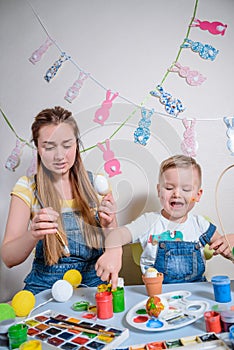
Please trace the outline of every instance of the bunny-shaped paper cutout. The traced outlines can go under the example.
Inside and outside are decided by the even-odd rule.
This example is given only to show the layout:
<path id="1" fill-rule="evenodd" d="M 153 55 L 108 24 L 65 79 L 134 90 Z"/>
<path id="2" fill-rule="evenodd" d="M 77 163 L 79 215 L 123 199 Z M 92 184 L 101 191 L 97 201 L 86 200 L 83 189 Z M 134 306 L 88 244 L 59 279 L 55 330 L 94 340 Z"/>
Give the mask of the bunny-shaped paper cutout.
<path id="1" fill-rule="evenodd" d="M 37 172 L 37 149 L 33 148 L 32 151 L 32 158 L 29 168 L 28 168 L 26 173 L 28 177 L 35 175 Z"/>
<path id="2" fill-rule="evenodd" d="M 80 71 L 79 77 L 78 78 L 73 84 L 67 91 L 65 95 L 64 99 L 71 103 L 78 95 L 82 86 L 83 86 L 84 81 L 90 76 L 90 73 L 85 73 L 84 71 Z"/>
<path id="3" fill-rule="evenodd" d="M 66 56 L 68 55 L 64 52 L 62 52 L 60 58 L 56 61 L 54 63 L 47 71 L 44 77 L 44 78 L 48 83 L 57 73 L 57 72 L 62 65 L 62 63 L 70 59 L 70 56 Z"/>
<path id="4" fill-rule="evenodd" d="M 207 30 L 212 34 L 216 35 L 220 34 L 223 36 L 225 33 L 227 27 L 226 23 L 225 25 L 220 22 L 217 21 L 213 22 L 206 21 L 202 21 L 196 18 L 194 18 L 193 22 L 191 25 L 191 27 L 198 27 L 202 30 Z"/>
<path id="5" fill-rule="evenodd" d="M 181 149 L 184 155 L 191 157 L 195 157 L 196 156 L 196 152 L 198 148 L 198 144 L 196 140 L 196 134 L 194 129 L 195 127 L 196 120 L 194 118 L 189 124 L 189 122 L 185 117 L 182 121 L 185 128 L 186 129 L 184 133 L 183 132 L 184 139 L 182 143 L 181 144 Z"/>
<path id="6" fill-rule="evenodd" d="M 120 167 L 120 162 L 115 158 L 114 153 L 110 148 L 110 141 L 111 140 L 107 139 L 105 141 L 106 146 L 106 150 L 103 144 L 99 143 L 97 143 L 98 148 L 103 152 L 103 158 L 105 161 L 104 168 L 109 177 L 112 177 L 116 175 L 121 174 Z"/>
<path id="7" fill-rule="evenodd" d="M 150 92 L 151 95 L 155 97 L 159 97 L 159 100 L 165 107 L 166 112 L 171 115 L 177 117 L 178 113 L 182 112 L 186 109 L 185 108 L 180 100 L 172 97 L 173 96 L 169 93 L 165 92 L 161 85 L 157 85 L 156 90 Z"/>
<path id="8" fill-rule="evenodd" d="M 219 52 L 219 50 L 215 49 L 215 48 L 208 44 L 203 44 L 200 42 L 196 42 L 186 38 L 181 46 L 181 48 L 191 48 L 192 51 L 196 53 L 199 53 L 200 57 L 204 59 L 209 59 L 213 62 Z"/>
<path id="9" fill-rule="evenodd" d="M 110 114 L 110 108 L 112 107 L 112 103 L 115 98 L 120 94 L 118 93 L 116 93 L 112 94 L 111 90 L 107 90 L 106 95 L 106 100 L 104 100 L 101 106 L 96 112 L 93 121 L 102 125 L 104 125 L 104 123 L 108 118 Z"/>
<path id="10" fill-rule="evenodd" d="M 48 37 L 44 43 L 36 50 L 34 51 L 29 59 L 30 62 L 34 64 L 35 64 L 40 60 L 42 56 L 48 49 L 53 43 L 49 37 Z"/>
<path id="11" fill-rule="evenodd" d="M 223 120 L 225 123 L 228 129 L 227 128 L 226 134 L 228 138 L 227 143 L 227 147 L 231 153 L 231 155 L 234 155 L 234 117 L 230 118 L 232 122 L 230 122 L 229 118 L 225 117 L 224 116 Z"/>
<path id="12" fill-rule="evenodd" d="M 5 164 L 5 168 L 6 168 L 11 171 L 15 171 L 15 169 L 19 166 L 20 162 L 20 156 L 22 152 L 22 150 L 25 144 L 25 142 L 21 142 L 18 138 L 16 141 L 16 145 L 14 149 L 12 151 Z"/>
<path id="13" fill-rule="evenodd" d="M 151 116 L 152 116 L 154 112 L 154 108 L 149 111 L 145 110 L 147 109 L 143 107 L 141 110 L 141 113 L 142 117 L 139 122 L 138 125 L 138 126 L 134 133 L 134 142 L 145 146 L 150 136 L 150 130 L 149 128 L 151 124 Z"/>
<path id="14" fill-rule="evenodd" d="M 192 86 L 196 86 L 199 85 L 206 80 L 206 77 L 205 77 L 197 71 L 193 71 L 187 66 L 183 66 L 178 62 L 176 62 L 173 67 L 168 70 L 171 72 L 178 72 L 178 73 L 181 77 L 185 78 L 187 83 Z"/>

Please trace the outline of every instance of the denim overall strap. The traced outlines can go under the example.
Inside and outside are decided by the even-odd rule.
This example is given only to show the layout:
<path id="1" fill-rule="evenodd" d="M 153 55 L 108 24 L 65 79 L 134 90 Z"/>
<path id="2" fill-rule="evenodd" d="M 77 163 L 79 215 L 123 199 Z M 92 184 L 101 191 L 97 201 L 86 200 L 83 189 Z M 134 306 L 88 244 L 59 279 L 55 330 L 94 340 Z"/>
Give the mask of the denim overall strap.
<path id="1" fill-rule="evenodd" d="M 68 244 L 71 255 L 68 257 L 63 257 L 59 259 L 58 263 L 51 266 L 45 265 L 43 249 L 43 242 L 39 241 L 36 247 L 35 259 L 33 263 L 32 270 L 25 280 L 25 289 L 29 290 L 36 294 L 43 290 L 51 288 L 54 283 L 59 279 L 62 279 L 65 272 L 71 269 L 75 269 L 79 270 L 82 276 L 82 284 L 90 286 L 96 286 L 103 283 L 99 277 L 97 277 L 95 269 L 95 264 L 98 258 L 102 255 L 103 251 L 102 249 L 91 249 L 86 244 L 82 232 L 82 221 L 80 218 L 79 213 L 75 212 L 66 212 L 62 214 L 64 227 L 66 231 L 68 240 Z"/>
<path id="2" fill-rule="evenodd" d="M 212 237 L 216 230 L 216 226 L 211 223 L 210 224 L 210 225 L 207 231 L 200 236 L 199 238 L 200 242 L 202 245 L 203 246 L 207 245 L 205 244 L 210 244 L 210 241 Z"/>
<path id="3" fill-rule="evenodd" d="M 170 241 L 160 241 L 158 244 L 158 249 L 156 258 L 154 266 L 158 271 L 164 273 L 164 279 L 163 283 L 184 283 L 198 281 L 206 281 L 205 276 L 203 276 L 205 269 L 205 265 L 201 254 L 199 242 Z"/>

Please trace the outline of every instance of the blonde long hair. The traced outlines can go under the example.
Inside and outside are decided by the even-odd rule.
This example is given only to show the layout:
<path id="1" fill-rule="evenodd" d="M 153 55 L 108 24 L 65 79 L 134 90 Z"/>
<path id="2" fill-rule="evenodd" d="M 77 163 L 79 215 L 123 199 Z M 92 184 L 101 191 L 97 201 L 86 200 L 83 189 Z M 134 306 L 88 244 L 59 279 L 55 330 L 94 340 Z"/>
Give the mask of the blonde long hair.
<path id="1" fill-rule="evenodd" d="M 102 240 L 102 232 L 94 215 L 94 210 L 98 205 L 98 198 L 89 179 L 87 172 L 84 167 L 80 154 L 80 147 L 81 143 L 78 126 L 71 112 L 61 107 L 55 107 L 51 109 L 44 109 L 36 116 L 31 128 L 32 132 L 32 139 L 37 148 L 40 128 L 47 125 L 58 125 L 62 123 L 69 124 L 73 129 L 77 141 L 76 158 L 69 175 L 73 197 L 76 201 L 79 208 L 81 230 L 86 242 L 87 246 L 91 248 L 100 248 Z M 37 191 L 45 207 L 51 207 L 60 214 L 58 221 L 58 230 L 67 244 L 67 237 L 62 223 L 61 210 L 61 198 L 58 192 L 53 185 L 53 179 L 52 175 L 48 169 L 46 169 L 42 162 L 39 154 L 38 153 L 37 168 Z M 46 235 L 43 242 L 44 246 L 44 257 L 47 264 L 52 265 L 58 262 L 59 258 L 63 257 L 63 248 L 60 244 L 55 235 Z"/>

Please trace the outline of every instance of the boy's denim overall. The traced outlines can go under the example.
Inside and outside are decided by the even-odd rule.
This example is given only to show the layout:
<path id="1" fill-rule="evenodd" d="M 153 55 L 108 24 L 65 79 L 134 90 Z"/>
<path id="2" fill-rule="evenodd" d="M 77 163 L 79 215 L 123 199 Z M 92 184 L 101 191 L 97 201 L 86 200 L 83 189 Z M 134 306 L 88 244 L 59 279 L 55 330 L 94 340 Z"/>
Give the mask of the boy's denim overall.
<path id="1" fill-rule="evenodd" d="M 160 241 L 158 244 L 158 249 L 155 261 L 154 266 L 158 271 L 164 273 L 164 278 L 163 283 L 185 283 L 197 281 L 198 282 L 205 281 L 206 279 L 204 275 L 205 270 L 205 266 L 203 258 L 202 259 L 200 244 L 204 247 L 207 242 L 208 244 L 215 231 L 216 227 L 211 223 L 208 230 L 199 237 L 199 242 L 168 241 Z"/>
<path id="2" fill-rule="evenodd" d="M 45 265 L 43 254 L 43 241 L 39 241 L 36 247 L 35 257 L 32 266 L 32 270 L 26 278 L 24 289 L 31 291 L 34 295 L 46 289 L 50 289 L 58 279 L 62 279 L 65 272 L 71 269 L 77 269 L 82 275 L 82 284 L 89 286 L 96 286 L 103 283 L 100 278 L 96 275 L 95 264 L 97 260 L 104 251 L 101 249 L 92 249 L 88 248 L 81 232 L 81 229 L 78 217 L 78 213 L 72 212 L 66 212 L 62 214 L 64 227 L 67 234 L 69 250 L 71 255 L 68 257 L 64 257 L 60 258 L 57 264 L 51 266 Z"/>

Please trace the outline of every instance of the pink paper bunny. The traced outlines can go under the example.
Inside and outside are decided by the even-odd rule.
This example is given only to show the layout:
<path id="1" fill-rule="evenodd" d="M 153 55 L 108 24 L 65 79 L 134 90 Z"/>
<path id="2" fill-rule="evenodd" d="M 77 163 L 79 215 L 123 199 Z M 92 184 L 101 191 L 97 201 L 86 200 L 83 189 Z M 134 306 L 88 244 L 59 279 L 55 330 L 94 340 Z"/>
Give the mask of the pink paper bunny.
<path id="1" fill-rule="evenodd" d="M 206 80 L 206 77 L 205 77 L 197 71 L 189 70 L 191 69 L 187 66 L 183 66 L 178 62 L 177 61 L 174 65 L 169 71 L 174 72 L 178 72 L 178 73 L 181 77 L 185 78 L 187 83 L 192 86 L 196 86 L 201 84 L 202 83 Z"/>
<path id="2" fill-rule="evenodd" d="M 120 162 L 115 158 L 114 153 L 114 152 L 110 150 L 110 141 L 108 138 L 105 142 L 106 146 L 106 150 L 105 147 L 100 143 L 97 144 L 97 145 L 100 150 L 103 151 L 103 158 L 105 161 L 104 168 L 109 177 L 112 177 L 116 175 L 121 174 L 120 167 Z"/>
<path id="3" fill-rule="evenodd" d="M 34 51 L 29 59 L 29 60 L 31 63 L 36 64 L 36 62 L 40 61 L 40 60 L 42 56 L 52 44 L 53 43 L 49 37 L 48 37 L 45 42 L 45 43 L 42 44 L 38 49 Z"/>
<path id="4" fill-rule="evenodd" d="M 80 71 L 79 77 L 78 78 L 73 84 L 67 91 L 65 95 L 64 99 L 71 103 L 78 95 L 82 86 L 83 86 L 84 81 L 90 76 L 90 73 L 85 73 L 84 71 Z"/>
<path id="5" fill-rule="evenodd" d="M 191 157 L 195 157 L 198 146 L 198 144 L 195 138 L 196 136 L 195 130 L 194 130 L 196 121 L 197 120 L 193 119 L 190 124 L 189 123 L 189 122 L 185 117 L 182 121 L 185 128 L 186 129 L 183 135 L 184 137 L 184 139 L 182 143 L 181 144 L 181 149 L 184 155 L 190 156 Z"/>
<path id="6" fill-rule="evenodd" d="M 108 118 L 110 113 L 110 109 L 112 106 L 112 104 L 113 100 L 120 94 L 116 93 L 112 94 L 111 90 L 107 90 L 106 95 L 106 100 L 103 101 L 102 105 L 96 112 L 93 121 L 102 125 L 104 125 L 104 123 Z"/>
<path id="7" fill-rule="evenodd" d="M 225 33 L 225 31 L 227 27 L 226 23 L 225 25 L 220 22 L 217 21 L 213 22 L 206 21 L 202 21 L 196 18 L 194 18 L 194 20 L 192 24 L 191 23 L 191 27 L 201 27 L 199 28 L 203 30 L 207 30 L 212 34 L 216 35 L 220 34 L 223 36 Z"/>
<path id="8" fill-rule="evenodd" d="M 37 172 L 37 150 L 34 148 L 33 147 L 32 154 L 32 158 L 29 168 L 28 168 L 26 173 L 28 177 L 35 175 Z"/>
<path id="9" fill-rule="evenodd" d="M 23 148 L 25 144 L 26 143 L 22 142 L 18 139 L 16 141 L 16 145 L 14 149 L 12 151 L 5 164 L 5 168 L 6 168 L 11 171 L 15 171 L 15 169 L 19 166 L 20 162 L 20 156 Z"/>

